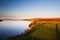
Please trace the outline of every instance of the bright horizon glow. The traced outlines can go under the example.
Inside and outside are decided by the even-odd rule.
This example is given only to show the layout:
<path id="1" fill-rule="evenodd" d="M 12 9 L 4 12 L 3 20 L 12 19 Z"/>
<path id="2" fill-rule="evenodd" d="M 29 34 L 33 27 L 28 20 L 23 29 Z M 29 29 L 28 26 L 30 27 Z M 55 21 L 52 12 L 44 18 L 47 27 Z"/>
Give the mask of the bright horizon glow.
<path id="1" fill-rule="evenodd" d="M 2 16 L 3 17 L 7 17 L 5 16 L 10 17 L 24 18 L 59 18 L 60 16 L 60 0 L 18 0 L 20 1 L 16 0 L 15 1 L 13 0 L 9 1 L 1 1 L 1 5 L 0 9 L 1 7 L 0 11 L 1 10 L 0 14 L 0 18 Z"/>

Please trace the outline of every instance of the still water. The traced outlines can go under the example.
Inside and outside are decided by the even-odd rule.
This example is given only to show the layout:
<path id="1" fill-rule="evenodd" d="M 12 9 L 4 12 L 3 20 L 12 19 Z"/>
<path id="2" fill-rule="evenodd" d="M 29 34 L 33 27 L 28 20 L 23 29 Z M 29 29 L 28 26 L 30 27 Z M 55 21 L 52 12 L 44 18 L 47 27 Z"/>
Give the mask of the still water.
<path id="1" fill-rule="evenodd" d="M 0 22 L 0 40 L 5 40 L 7 37 L 19 35 L 23 32 L 24 34 L 24 30 L 28 28 L 30 27 L 28 27 L 31 22 L 25 21 L 2 21 L 4 22 Z"/>

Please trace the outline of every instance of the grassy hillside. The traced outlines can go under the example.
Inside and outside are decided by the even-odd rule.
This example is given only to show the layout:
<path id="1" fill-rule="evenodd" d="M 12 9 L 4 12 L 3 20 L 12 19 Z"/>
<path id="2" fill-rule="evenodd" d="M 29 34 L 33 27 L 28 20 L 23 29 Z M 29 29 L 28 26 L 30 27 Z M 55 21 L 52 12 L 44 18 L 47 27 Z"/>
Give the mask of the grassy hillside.
<path id="1" fill-rule="evenodd" d="M 7 38 L 7 40 L 60 40 L 60 21 L 54 21 L 54 22 L 53 21 L 44 21 L 44 22 L 41 22 L 41 21 L 35 21 L 33 22 L 29 26 L 32 29 L 29 32 L 27 32 L 25 34 L 22 34 L 17 36 L 14 36 L 14 37 L 9 37 L 9 38 Z M 33 26 L 34 25 L 34 27 Z M 32 27 L 32 28 L 31 27 Z"/>

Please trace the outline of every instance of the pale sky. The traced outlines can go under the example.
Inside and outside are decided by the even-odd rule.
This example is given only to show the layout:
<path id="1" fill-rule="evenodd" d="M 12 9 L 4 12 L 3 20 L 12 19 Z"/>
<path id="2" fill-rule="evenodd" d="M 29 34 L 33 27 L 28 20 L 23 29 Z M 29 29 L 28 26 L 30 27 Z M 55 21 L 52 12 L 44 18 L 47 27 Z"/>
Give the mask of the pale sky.
<path id="1" fill-rule="evenodd" d="M 53 17 L 60 17 L 60 0 L 10 0 L 6 1 L 0 1 L 1 5 L 0 3 L 1 7 L 0 5 L 0 16 L 11 16 L 24 17 L 39 17 L 40 19 L 40 17 L 44 18 L 48 17 L 46 18 Z"/>

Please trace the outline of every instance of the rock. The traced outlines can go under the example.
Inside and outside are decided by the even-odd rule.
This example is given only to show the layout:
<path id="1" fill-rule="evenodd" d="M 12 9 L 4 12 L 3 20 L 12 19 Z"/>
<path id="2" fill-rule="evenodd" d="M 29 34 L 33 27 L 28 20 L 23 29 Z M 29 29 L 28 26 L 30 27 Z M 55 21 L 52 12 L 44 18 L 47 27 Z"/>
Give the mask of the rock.
<path id="1" fill-rule="evenodd" d="M 0 20 L 1 23 L 3 20 Z"/>

